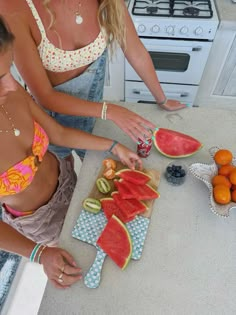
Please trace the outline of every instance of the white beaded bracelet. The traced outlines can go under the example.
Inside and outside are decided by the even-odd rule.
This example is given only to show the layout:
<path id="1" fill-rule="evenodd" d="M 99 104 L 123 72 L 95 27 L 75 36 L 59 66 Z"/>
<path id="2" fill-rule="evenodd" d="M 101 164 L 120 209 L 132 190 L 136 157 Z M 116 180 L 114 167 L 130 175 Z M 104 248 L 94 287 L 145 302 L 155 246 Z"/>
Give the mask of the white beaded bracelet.
<path id="1" fill-rule="evenodd" d="M 104 100 L 102 108 L 101 117 L 102 120 L 106 120 L 107 105 L 107 104 Z"/>

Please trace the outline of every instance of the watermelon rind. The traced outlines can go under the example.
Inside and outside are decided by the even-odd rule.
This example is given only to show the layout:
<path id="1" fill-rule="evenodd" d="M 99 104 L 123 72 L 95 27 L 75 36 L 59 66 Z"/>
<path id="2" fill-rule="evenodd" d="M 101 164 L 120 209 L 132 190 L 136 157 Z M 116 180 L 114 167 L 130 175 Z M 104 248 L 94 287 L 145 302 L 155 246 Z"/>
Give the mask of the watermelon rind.
<path id="1" fill-rule="evenodd" d="M 160 128 L 155 130 L 153 134 L 153 139 L 154 145 L 159 152 L 163 155 L 169 158 L 182 158 L 191 156 L 198 152 L 204 145 L 198 140 L 186 134 L 176 131 L 164 128 Z"/>
<path id="2" fill-rule="evenodd" d="M 142 171 L 127 169 L 122 169 L 117 172 L 116 171 L 116 176 L 117 176 L 133 183 L 139 185 L 139 184 L 141 185 L 147 183 L 151 178 L 152 177 Z"/>
<path id="3" fill-rule="evenodd" d="M 108 222 L 98 240 L 97 243 L 116 264 L 123 270 L 126 268 L 131 258 L 132 254 L 132 240 L 129 232 L 127 228 L 123 222 L 114 215 L 112 215 L 112 216 L 108 221 Z M 118 262 L 114 260 L 114 255 L 113 257 L 114 249 L 114 248 L 109 251 L 102 242 L 103 242 L 104 233 L 107 233 L 108 228 L 113 231 L 114 233 L 115 225 L 116 224 L 118 224 L 119 228 L 122 228 L 118 232 L 118 233 L 122 230 L 123 234 L 124 240 L 126 240 L 129 247 L 128 253 L 126 257 L 124 257 L 122 262 Z M 121 253 L 122 255 L 124 254 L 124 250 L 123 249 Z M 120 240 L 122 236 L 120 233 L 119 238 Z M 114 225 L 111 229 L 109 225 Z"/>

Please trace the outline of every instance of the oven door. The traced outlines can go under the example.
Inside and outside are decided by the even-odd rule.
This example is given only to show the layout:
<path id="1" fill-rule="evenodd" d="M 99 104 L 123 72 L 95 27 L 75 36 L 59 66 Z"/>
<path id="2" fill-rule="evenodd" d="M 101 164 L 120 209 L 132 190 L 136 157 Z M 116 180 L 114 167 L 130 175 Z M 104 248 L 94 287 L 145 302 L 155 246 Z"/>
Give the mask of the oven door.
<path id="1" fill-rule="evenodd" d="M 167 83 L 187 84 L 194 85 L 199 85 L 208 57 L 213 42 L 178 40 L 174 39 L 170 40 L 151 38 L 140 38 L 149 53 L 151 57 L 160 82 Z M 133 81 L 141 81 L 141 80 L 134 70 L 126 60 L 125 67 L 125 79 Z"/>

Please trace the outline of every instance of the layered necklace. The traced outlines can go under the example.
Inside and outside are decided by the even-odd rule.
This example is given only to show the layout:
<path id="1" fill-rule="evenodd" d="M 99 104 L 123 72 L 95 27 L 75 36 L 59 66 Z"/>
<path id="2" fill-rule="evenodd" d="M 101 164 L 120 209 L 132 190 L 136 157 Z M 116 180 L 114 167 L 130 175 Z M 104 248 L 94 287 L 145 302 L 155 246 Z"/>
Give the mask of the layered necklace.
<path id="1" fill-rule="evenodd" d="M 9 134 L 13 133 L 16 137 L 20 135 L 20 130 L 16 128 L 15 127 L 12 117 L 11 117 L 5 108 L 3 104 L 2 104 L 0 109 L 2 113 L 8 120 L 10 125 L 11 125 L 11 129 L 8 129 L 4 130 L 0 129 L 0 134 L 6 133 L 4 134 Z"/>

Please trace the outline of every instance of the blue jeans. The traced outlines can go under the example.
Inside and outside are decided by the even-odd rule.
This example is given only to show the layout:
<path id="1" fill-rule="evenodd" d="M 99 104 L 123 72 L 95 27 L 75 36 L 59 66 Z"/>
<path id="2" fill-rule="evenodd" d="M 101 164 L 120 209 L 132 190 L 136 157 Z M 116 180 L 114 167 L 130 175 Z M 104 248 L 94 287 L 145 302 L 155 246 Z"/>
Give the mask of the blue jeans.
<path id="1" fill-rule="evenodd" d="M 85 72 L 78 76 L 66 82 L 61 84 L 54 87 L 55 90 L 74 96 L 81 99 L 97 102 L 101 102 L 103 98 L 103 93 L 105 73 L 107 53 L 106 49 L 103 54 L 85 70 Z M 75 116 L 60 114 L 56 112 L 48 111 L 49 115 L 58 121 L 62 125 L 82 130 L 91 133 L 93 129 L 95 122 L 95 118 L 89 117 Z M 58 146 L 53 145 L 49 145 L 49 150 L 53 152 L 61 158 L 65 158 L 72 153 L 73 148 L 66 148 Z M 82 160 L 84 157 L 86 152 L 85 150 L 75 149 L 76 152 Z M 93 106 L 92 104 L 89 106 Z M 70 106 L 69 104 L 66 105 Z"/>

